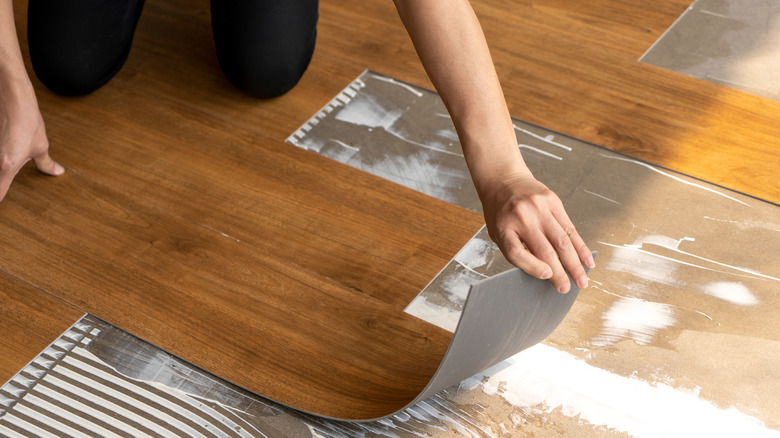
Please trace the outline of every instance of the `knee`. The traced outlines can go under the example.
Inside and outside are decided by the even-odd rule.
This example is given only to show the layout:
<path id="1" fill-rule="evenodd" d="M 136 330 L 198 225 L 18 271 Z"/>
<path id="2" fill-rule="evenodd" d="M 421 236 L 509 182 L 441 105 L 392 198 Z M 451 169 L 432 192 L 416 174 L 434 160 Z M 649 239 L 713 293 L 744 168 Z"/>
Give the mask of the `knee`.
<path id="1" fill-rule="evenodd" d="M 28 43 L 33 69 L 41 82 L 54 92 L 65 95 L 82 95 L 90 93 L 108 82 L 121 68 L 128 56 L 135 28 L 145 0 L 130 0 L 123 2 L 109 2 L 102 0 L 82 1 L 30 0 L 28 6 Z"/>
<path id="2" fill-rule="evenodd" d="M 279 2 L 237 1 L 212 1 L 211 6 L 213 31 L 219 63 L 229 81 L 248 94 L 262 98 L 278 97 L 292 89 L 298 82 L 310 63 L 315 46 L 318 2 L 314 0 L 306 0 Z"/>
<path id="3" fill-rule="evenodd" d="M 285 94 L 297 84 L 307 68 L 311 58 L 311 52 L 302 54 L 297 57 L 289 56 L 285 57 L 275 56 L 269 57 L 256 54 L 246 54 L 242 56 L 236 56 L 232 54 L 219 54 L 219 61 L 225 75 L 230 82 L 238 88 L 250 95 L 260 98 L 274 98 Z"/>
<path id="4" fill-rule="evenodd" d="M 31 59 L 34 72 L 40 81 L 48 88 L 55 93 L 67 96 L 77 96 L 89 94 L 104 85 L 115 75 L 124 59 L 120 60 L 120 66 L 104 65 L 93 62 L 81 62 L 71 59 L 62 59 L 56 54 L 31 49 Z"/>

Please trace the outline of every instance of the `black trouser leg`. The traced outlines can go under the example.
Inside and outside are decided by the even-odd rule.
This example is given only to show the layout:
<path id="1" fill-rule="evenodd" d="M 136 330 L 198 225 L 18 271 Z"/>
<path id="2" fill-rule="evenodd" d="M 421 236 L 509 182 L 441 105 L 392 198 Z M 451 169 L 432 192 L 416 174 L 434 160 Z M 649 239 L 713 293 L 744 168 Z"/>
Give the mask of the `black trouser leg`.
<path id="1" fill-rule="evenodd" d="M 308 66 L 314 50 L 318 15 L 318 0 L 211 0 L 212 24 L 219 62 L 227 78 L 237 87 L 254 96 L 268 98 L 282 95 L 295 86 Z"/>
<path id="2" fill-rule="evenodd" d="M 137 22 L 145 0 L 29 0 L 28 15 L 28 38 L 33 69 L 40 80 L 54 92 L 66 95 L 79 95 L 88 94 L 106 83 L 119 71 L 128 56 Z"/>

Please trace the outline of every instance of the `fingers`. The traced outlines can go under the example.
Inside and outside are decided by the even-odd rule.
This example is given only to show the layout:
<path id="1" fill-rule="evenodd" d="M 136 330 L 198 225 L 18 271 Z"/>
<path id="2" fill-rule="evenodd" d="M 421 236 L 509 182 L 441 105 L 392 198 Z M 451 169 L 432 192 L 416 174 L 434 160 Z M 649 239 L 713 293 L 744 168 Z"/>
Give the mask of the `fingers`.
<path id="1" fill-rule="evenodd" d="M 587 274 L 583 266 L 594 267 L 594 261 L 591 253 L 581 236 L 579 235 L 563 209 L 562 203 L 550 207 L 550 213 L 537 221 L 526 221 L 523 227 L 502 233 L 498 242 L 508 261 L 533 276 L 543 279 L 549 279 L 559 293 L 568 293 L 571 288 L 570 276 L 578 287 L 585 288 L 588 284 Z"/>
<path id="2" fill-rule="evenodd" d="M 566 213 L 561 203 L 559 203 L 551 209 L 556 221 L 552 225 L 548 235 L 552 237 L 550 241 L 553 243 L 563 266 L 579 288 L 586 288 L 588 283 L 587 274 L 583 267 L 583 265 L 593 268 L 595 265 L 592 254 L 582 238 L 577 232 L 573 224 Z"/>
<path id="3" fill-rule="evenodd" d="M 559 260 L 558 265 L 561 265 L 561 271 L 557 271 L 551 280 L 559 292 L 566 293 L 570 288 L 570 283 L 569 278 L 566 274 L 567 271 L 578 287 L 583 288 L 587 287 L 588 282 L 586 273 L 582 266 L 579 256 L 572 242 L 572 237 L 577 232 L 573 229 L 565 230 L 559 226 L 554 226 L 555 231 L 550 232 L 550 241 L 556 253 Z"/>
<path id="4" fill-rule="evenodd" d="M 10 173 L 6 172 L 1 174 L 0 175 L 0 201 L 2 201 L 7 193 L 14 175 Z"/>
<path id="5" fill-rule="evenodd" d="M 511 233 L 507 235 L 498 243 L 508 261 L 529 274 L 541 279 L 549 279 L 559 293 L 567 293 L 571 288 L 569 279 L 559 257 L 559 253 L 550 242 L 545 234 L 539 230 L 532 235 L 527 235 L 522 240 L 518 234 Z M 573 248 L 569 253 L 574 254 Z"/>
<path id="6" fill-rule="evenodd" d="M 64 173 L 65 169 L 61 165 L 57 163 L 51 158 L 46 151 L 42 156 L 35 157 L 34 161 L 38 169 L 42 172 L 46 174 L 54 176 L 58 176 Z"/>
<path id="7" fill-rule="evenodd" d="M 592 253 L 582 238 L 578 233 L 574 225 L 566 213 L 561 203 L 559 208 L 552 209 L 553 215 L 569 237 L 574 249 L 578 255 L 581 263 L 582 264 L 590 268 L 595 268 L 595 262 Z"/>
<path id="8" fill-rule="evenodd" d="M 571 287 L 569 278 L 566 272 L 569 269 L 572 257 L 577 258 L 572 246 L 565 244 L 569 237 L 564 234 L 565 239 L 559 234 L 555 234 L 545 231 L 543 227 L 539 232 L 534 235 L 526 238 L 526 244 L 533 255 L 548 265 L 551 269 L 552 274 L 550 278 L 551 282 L 558 292 L 563 293 L 568 293 Z M 575 263 L 582 272 L 573 272 L 573 278 L 578 279 L 584 272 L 579 264 Z"/>
<path id="9" fill-rule="evenodd" d="M 587 287 L 588 281 L 587 274 L 583 266 L 594 267 L 594 260 L 589 249 L 569 218 L 560 199 L 544 185 L 526 174 L 506 176 L 493 186 L 482 187 L 485 192 L 482 196 L 489 233 L 509 262 L 538 278 L 549 279 L 558 292 L 565 293 L 570 290 L 572 281 L 581 288 Z"/>
<path id="10" fill-rule="evenodd" d="M 506 237 L 499 242 L 499 246 L 507 259 L 511 263 L 529 274 L 541 279 L 549 279 L 553 276 L 553 272 L 550 266 L 532 254 L 525 246 L 517 235 L 511 235 Z"/>

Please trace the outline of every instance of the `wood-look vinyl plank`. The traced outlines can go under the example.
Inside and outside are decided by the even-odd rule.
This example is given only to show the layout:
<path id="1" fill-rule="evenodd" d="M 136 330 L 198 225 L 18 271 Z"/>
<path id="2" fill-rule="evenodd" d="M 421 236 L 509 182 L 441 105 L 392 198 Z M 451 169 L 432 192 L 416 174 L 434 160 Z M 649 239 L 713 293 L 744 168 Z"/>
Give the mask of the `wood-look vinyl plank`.
<path id="1" fill-rule="evenodd" d="M 768 157 L 778 157 L 773 145 L 780 136 L 780 130 L 774 122 L 780 114 L 780 107 L 777 103 L 667 71 L 576 42 L 564 44 L 553 35 L 523 36 L 529 43 L 521 46 L 497 42 L 498 64 L 510 72 L 504 82 L 510 102 L 510 111 L 522 119 L 703 179 L 774 202 L 778 202 L 778 178 Z M 491 28 L 497 32 L 511 33 L 512 27 L 499 22 Z M 501 61 L 503 50 L 506 58 L 514 60 L 511 67 Z"/>
<path id="2" fill-rule="evenodd" d="M 378 297 L 403 309 L 482 225 L 480 215 L 418 193 L 296 147 L 271 140 L 209 118 L 188 106 L 154 96 L 119 82 L 85 99 L 64 99 L 49 95 L 40 96 L 41 106 L 52 111 L 48 121 L 50 142 L 67 146 L 60 153 L 60 162 L 77 172 L 145 198 L 162 209 L 246 243 L 354 289 Z M 128 111 L 128 108 L 145 108 L 141 111 Z"/>
<path id="3" fill-rule="evenodd" d="M 216 232 L 169 213 L 135 196 L 73 173 L 68 178 L 57 178 L 41 187 L 33 174 L 21 179 L 11 200 L 0 207 L 3 218 L 0 245 L 15 257 L 3 260 L 0 268 L 174 354 L 243 387 L 286 404 L 332 416 L 376 416 L 401 407 L 422 389 L 434 372 L 447 347 L 451 335 L 390 305 Z M 38 228 L 45 223 L 46 233 Z"/>
<path id="4" fill-rule="evenodd" d="M 83 311 L 56 298 L 0 270 L 0 386 L 9 380 L 41 352 L 84 315 Z"/>

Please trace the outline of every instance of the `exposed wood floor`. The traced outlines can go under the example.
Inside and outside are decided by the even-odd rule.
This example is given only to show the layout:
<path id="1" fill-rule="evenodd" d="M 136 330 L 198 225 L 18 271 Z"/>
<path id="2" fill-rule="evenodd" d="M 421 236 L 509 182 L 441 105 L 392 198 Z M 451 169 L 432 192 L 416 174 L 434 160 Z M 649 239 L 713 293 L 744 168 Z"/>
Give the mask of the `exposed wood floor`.
<path id="1" fill-rule="evenodd" d="M 376 399 L 375 409 L 391 409 L 424 384 L 445 349 L 450 335 L 402 313 L 404 307 L 480 227 L 481 217 L 285 144 L 284 139 L 366 68 L 417 84 L 430 86 L 390 2 L 322 1 L 318 45 L 311 67 L 297 88 L 282 98 L 262 102 L 242 95 L 226 82 L 217 65 L 209 24 L 208 1 L 149 0 L 144 11 L 129 60 L 117 77 L 102 89 L 85 98 L 61 98 L 38 85 L 38 95 L 55 158 L 70 170 L 58 179 L 41 176 L 29 166 L 20 173 L 0 209 L 2 332 L 0 380 L 6 380 L 86 310 L 218 375 L 280 401 L 333 416 L 367 406 L 363 401 Z M 640 63 L 636 61 L 690 3 L 682 0 L 649 2 L 619 0 L 520 2 L 482 0 L 474 2 L 492 47 L 512 116 L 779 204 L 780 184 L 777 174 L 780 104 Z M 25 2 L 15 2 L 18 29 L 25 48 Z M 385 388 L 387 373 L 399 373 L 410 379 Z M 396 340 L 385 348 L 368 351 L 363 346 L 388 339 Z M 22 324 L 33 343 L 12 337 Z"/>

